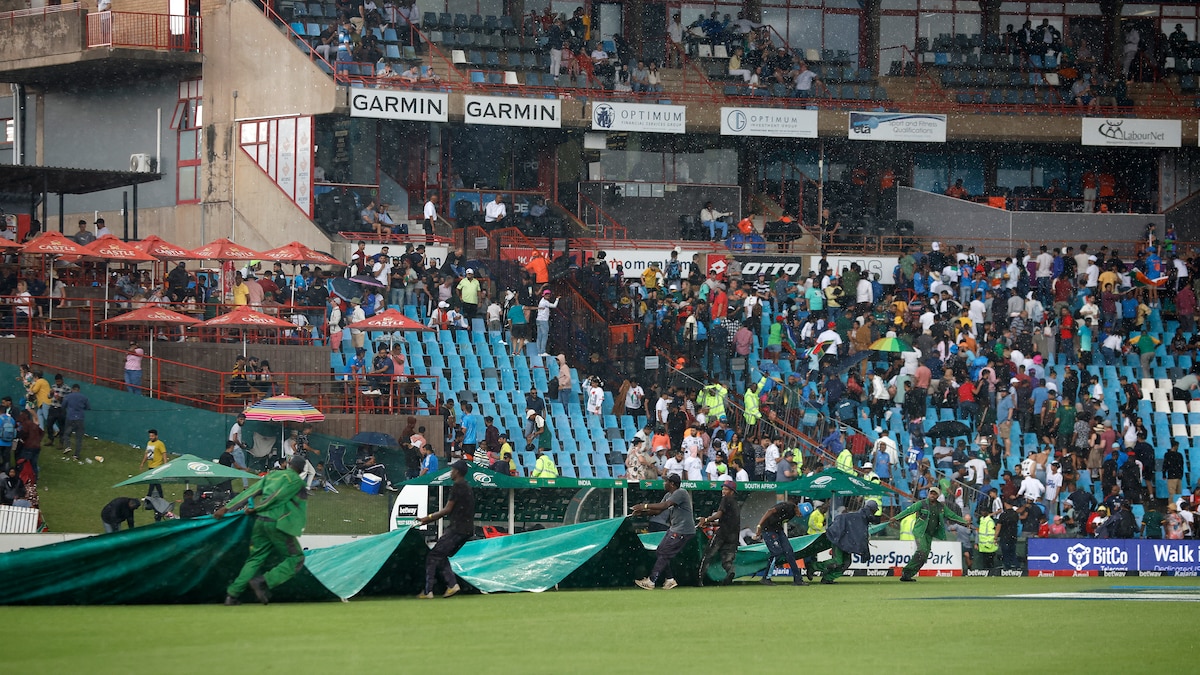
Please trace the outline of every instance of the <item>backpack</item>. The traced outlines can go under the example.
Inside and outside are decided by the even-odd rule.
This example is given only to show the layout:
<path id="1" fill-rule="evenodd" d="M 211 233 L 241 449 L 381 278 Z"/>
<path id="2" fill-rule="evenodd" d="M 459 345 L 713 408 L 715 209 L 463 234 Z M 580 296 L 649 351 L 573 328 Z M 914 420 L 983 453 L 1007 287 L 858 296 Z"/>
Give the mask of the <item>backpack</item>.
<path id="1" fill-rule="evenodd" d="M 16 437 L 17 432 L 17 428 L 15 420 L 9 413 L 0 414 L 0 442 L 7 444 L 11 444 Z"/>

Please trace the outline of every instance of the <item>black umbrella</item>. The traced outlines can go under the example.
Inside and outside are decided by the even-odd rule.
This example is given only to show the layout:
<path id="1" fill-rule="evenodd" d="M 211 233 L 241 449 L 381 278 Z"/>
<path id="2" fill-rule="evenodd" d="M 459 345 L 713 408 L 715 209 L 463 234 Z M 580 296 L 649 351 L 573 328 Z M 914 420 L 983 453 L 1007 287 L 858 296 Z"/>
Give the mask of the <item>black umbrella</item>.
<path id="1" fill-rule="evenodd" d="M 399 442 L 391 435 L 381 432 L 376 432 L 364 431 L 357 434 L 350 439 L 352 443 L 392 449 L 399 449 Z"/>
<path id="2" fill-rule="evenodd" d="M 330 291 L 336 296 L 344 300 L 349 301 L 355 298 L 361 298 L 363 294 L 363 289 L 358 285 L 343 277 L 339 277 L 330 280 L 328 284 Z"/>
<path id="3" fill-rule="evenodd" d="M 350 278 L 350 281 L 365 286 L 379 288 L 384 288 L 385 284 L 381 283 L 375 278 L 368 275 L 361 274 Z"/>
<path id="4" fill-rule="evenodd" d="M 961 422 L 954 420 L 949 420 L 936 423 L 928 430 L 926 435 L 932 438 L 953 438 L 962 436 L 966 437 L 970 437 L 972 432 L 968 426 Z"/>

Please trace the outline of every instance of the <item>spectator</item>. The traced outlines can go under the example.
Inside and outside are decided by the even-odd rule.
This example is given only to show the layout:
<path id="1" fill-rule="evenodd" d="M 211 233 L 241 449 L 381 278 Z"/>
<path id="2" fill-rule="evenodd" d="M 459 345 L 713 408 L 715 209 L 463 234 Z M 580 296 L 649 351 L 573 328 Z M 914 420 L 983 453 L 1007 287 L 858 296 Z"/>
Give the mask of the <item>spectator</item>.
<path id="1" fill-rule="evenodd" d="M 135 513 L 141 505 L 141 500 L 135 498 L 119 497 L 107 503 L 101 512 L 101 518 L 105 533 L 113 533 L 121 530 L 121 524 L 125 523 L 127 529 L 133 529 L 135 525 Z"/>

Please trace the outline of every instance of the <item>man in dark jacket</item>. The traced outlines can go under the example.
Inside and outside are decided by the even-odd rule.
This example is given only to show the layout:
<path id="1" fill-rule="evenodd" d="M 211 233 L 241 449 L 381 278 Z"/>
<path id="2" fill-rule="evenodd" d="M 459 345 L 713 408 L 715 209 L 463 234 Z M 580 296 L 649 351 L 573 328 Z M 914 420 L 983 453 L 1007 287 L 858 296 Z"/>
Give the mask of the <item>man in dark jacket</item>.
<path id="1" fill-rule="evenodd" d="M 873 500 L 867 500 L 861 509 L 855 512 L 844 512 L 835 518 L 827 529 L 825 534 L 832 545 L 832 558 L 826 563 L 818 563 L 818 569 L 822 572 L 821 584 L 834 584 L 850 566 L 852 561 L 852 554 L 866 560 L 870 557 L 869 544 L 870 525 L 879 523 L 881 519 L 876 514 L 880 506 Z"/>
<path id="2" fill-rule="evenodd" d="M 120 497 L 109 502 L 102 510 L 101 517 L 106 534 L 120 531 L 122 522 L 127 523 L 127 529 L 133 529 L 135 513 L 141 504 L 140 499 Z"/>
<path id="3" fill-rule="evenodd" d="M 734 563 L 739 543 L 739 535 L 741 527 L 740 508 L 736 496 L 736 483 L 732 480 L 726 480 L 723 484 L 721 501 L 717 510 L 712 515 L 700 519 L 699 525 L 704 526 L 716 522 L 718 527 L 705 552 L 699 573 L 699 585 L 703 587 L 710 562 L 719 555 L 726 575 L 720 584 L 729 585 L 735 577 Z"/>
<path id="4" fill-rule="evenodd" d="M 1177 441 L 1172 441 L 1162 461 L 1162 474 L 1167 484 L 1168 499 L 1172 499 L 1181 494 L 1181 482 L 1184 471 L 1184 457 L 1179 451 L 1179 445 Z"/>

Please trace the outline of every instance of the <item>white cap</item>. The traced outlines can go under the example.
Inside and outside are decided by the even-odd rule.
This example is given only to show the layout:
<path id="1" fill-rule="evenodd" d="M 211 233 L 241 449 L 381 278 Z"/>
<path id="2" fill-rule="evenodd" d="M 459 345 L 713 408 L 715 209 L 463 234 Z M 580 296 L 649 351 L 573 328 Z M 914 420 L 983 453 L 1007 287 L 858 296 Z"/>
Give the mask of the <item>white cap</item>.
<path id="1" fill-rule="evenodd" d="M 467 270 L 466 268 L 465 274 L 469 275 L 473 275 L 475 273 L 474 272 L 473 268 L 468 268 Z"/>
<path id="2" fill-rule="evenodd" d="M 1089 255 L 1087 260 L 1093 262 L 1097 260 L 1097 257 L 1093 255 Z"/>
<path id="3" fill-rule="evenodd" d="M 444 301 L 440 301 L 438 305 L 438 307 L 444 309 L 449 308 L 449 304 L 448 303 Z"/>
<path id="4" fill-rule="evenodd" d="M 939 251 L 940 249 L 940 242 L 935 241 L 933 242 L 932 243 L 932 250 L 935 251 Z"/>

